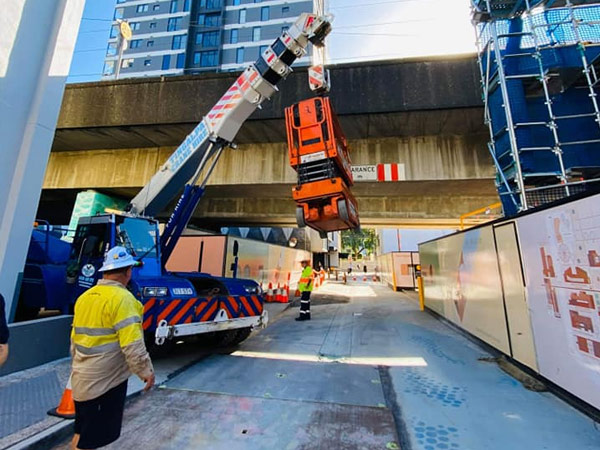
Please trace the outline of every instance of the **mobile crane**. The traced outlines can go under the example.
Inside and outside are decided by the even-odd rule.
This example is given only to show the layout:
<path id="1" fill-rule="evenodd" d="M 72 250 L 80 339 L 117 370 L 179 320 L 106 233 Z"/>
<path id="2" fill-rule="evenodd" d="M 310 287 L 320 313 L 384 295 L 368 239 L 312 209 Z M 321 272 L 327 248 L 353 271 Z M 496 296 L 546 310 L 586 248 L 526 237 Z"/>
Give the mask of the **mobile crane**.
<path id="1" fill-rule="evenodd" d="M 67 268 L 67 281 L 71 286 L 71 297 L 75 298 L 97 282 L 104 254 L 115 245 L 126 246 L 143 265 L 134 268 L 130 290 L 144 306 L 143 327 L 148 339 L 161 346 L 165 341 L 192 335 L 215 332 L 220 336 L 222 344 L 236 344 L 247 338 L 253 328 L 264 327 L 268 322 L 268 313 L 264 310 L 262 293 L 258 284 L 252 280 L 221 278 L 199 273 L 175 273 L 166 271 L 165 266 L 204 192 L 206 184 L 223 150 L 228 146 L 234 146 L 233 140 L 244 122 L 262 103 L 278 91 L 276 85 L 288 76 L 293 62 L 304 55 L 309 42 L 318 47 L 323 46 L 325 38 L 331 30 L 331 16 L 305 13 L 263 52 L 257 61 L 246 69 L 129 204 L 126 212 L 115 212 L 79 219 Z M 161 236 L 157 221 L 151 217 L 160 213 L 181 190 L 185 186 Z"/>

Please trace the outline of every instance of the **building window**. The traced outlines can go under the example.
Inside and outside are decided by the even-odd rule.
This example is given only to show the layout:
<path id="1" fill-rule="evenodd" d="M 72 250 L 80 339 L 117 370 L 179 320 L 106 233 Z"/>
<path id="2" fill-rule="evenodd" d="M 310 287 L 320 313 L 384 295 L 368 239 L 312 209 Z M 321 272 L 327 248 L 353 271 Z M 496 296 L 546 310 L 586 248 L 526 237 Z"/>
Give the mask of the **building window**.
<path id="1" fill-rule="evenodd" d="M 184 2 L 183 11 L 186 12 L 190 11 L 190 0 L 184 0 Z"/>
<path id="2" fill-rule="evenodd" d="M 184 68 L 185 64 L 185 53 L 182 53 L 177 55 L 176 68 Z"/>
<path id="3" fill-rule="evenodd" d="M 240 5 L 240 0 L 233 0 L 233 6 L 236 6 Z"/>
<path id="4" fill-rule="evenodd" d="M 236 50 L 236 63 L 240 64 L 244 62 L 244 49 L 245 48 L 241 47 Z"/>
<path id="5" fill-rule="evenodd" d="M 147 47 L 152 47 L 154 46 L 154 42 L 153 40 L 149 40 L 148 42 L 147 40 Z"/>
<path id="6" fill-rule="evenodd" d="M 284 14 L 289 13 L 290 9 L 289 6 L 285 6 L 283 7 L 282 8 L 282 14 Z"/>
<path id="7" fill-rule="evenodd" d="M 114 14 L 113 20 L 121 19 L 123 18 L 124 10 L 124 8 L 116 8 Z"/>
<path id="8" fill-rule="evenodd" d="M 239 12 L 239 23 L 242 24 L 246 23 L 246 9 L 241 9 Z"/>
<path id="9" fill-rule="evenodd" d="M 179 26 L 181 22 L 181 18 L 172 18 L 168 19 L 167 31 L 175 31 L 179 29 Z"/>
<path id="10" fill-rule="evenodd" d="M 144 66 L 150 66 L 151 64 L 151 59 L 148 59 L 144 60 Z"/>
<path id="11" fill-rule="evenodd" d="M 237 43 L 238 42 L 239 34 L 239 30 L 237 29 L 232 29 L 230 33 L 230 43 L 233 44 Z"/>
<path id="12" fill-rule="evenodd" d="M 205 15 L 204 24 L 206 26 L 219 26 L 219 21 L 220 15 L 218 14 L 207 14 Z"/>
<path id="13" fill-rule="evenodd" d="M 113 25 L 111 28 L 110 33 L 110 38 L 114 38 L 118 36 L 119 32 L 119 28 L 117 25 Z"/>
<path id="14" fill-rule="evenodd" d="M 155 4 L 153 7 L 153 9 L 154 11 L 158 11 L 160 8 L 160 4 Z"/>
<path id="15" fill-rule="evenodd" d="M 268 47 L 267 45 L 264 45 L 259 47 L 259 56 L 263 54 L 264 52 Z"/>
<path id="16" fill-rule="evenodd" d="M 170 4 L 170 13 L 174 13 L 177 12 L 178 4 L 178 0 L 172 0 Z"/>
<path id="17" fill-rule="evenodd" d="M 262 1 L 260 0 L 254 0 L 254 3 L 259 3 Z"/>
<path id="18" fill-rule="evenodd" d="M 163 55 L 162 66 L 162 70 L 168 70 L 170 67 L 170 55 Z"/>
<path id="19" fill-rule="evenodd" d="M 148 4 L 144 4 L 142 5 L 138 5 L 136 9 L 136 12 L 140 13 L 143 12 L 147 12 L 149 10 L 149 6 Z"/>
<path id="20" fill-rule="evenodd" d="M 204 52 L 194 52 L 194 65 L 198 65 L 198 64 L 202 67 L 210 67 L 218 65 L 218 51 L 206 51 Z"/>
<path id="21" fill-rule="evenodd" d="M 140 29 L 140 22 L 133 22 L 129 24 L 132 31 L 135 31 Z"/>
<path id="22" fill-rule="evenodd" d="M 260 40 L 261 32 L 261 28 L 259 27 L 254 27 L 253 29 L 252 40 L 255 41 L 255 42 Z"/>
<path id="23" fill-rule="evenodd" d="M 117 0 L 117 4 L 120 4 L 125 2 L 129 0 Z"/>
<path id="24" fill-rule="evenodd" d="M 176 35 L 178 36 L 173 36 L 172 43 L 172 49 L 178 49 L 185 48 L 187 41 L 187 36 L 185 35 Z"/>
<path id="25" fill-rule="evenodd" d="M 109 56 L 115 56 L 117 53 L 117 44 L 115 43 L 109 43 L 107 49 L 106 55 Z"/>
<path id="26" fill-rule="evenodd" d="M 131 40 L 129 44 L 129 47 L 132 48 L 139 48 L 141 44 L 142 40 L 141 39 L 137 39 L 135 40 Z"/>
<path id="27" fill-rule="evenodd" d="M 151 29 L 155 29 L 157 26 L 157 22 L 152 22 L 149 24 L 149 28 Z"/>
<path id="28" fill-rule="evenodd" d="M 207 8 L 213 8 L 211 9 L 220 8 L 221 6 L 221 0 L 207 0 Z"/>
<path id="29" fill-rule="evenodd" d="M 212 31 L 210 32 L 197 33 L 196 38 L 196 44 L 201 45 L 204 47 L 219 46 L 219 31 Z"/>
<path id="30" fill-rule="evenodd" d="M 261 10 L 261 21 L 268 21 L 270 17 L 270 9 L 267 5 L 267 7 L 262 7 Z"/>
<path id="31" fill-rule="evenodd" d="M 134 60 L 133 58 L 129 58 L 131 59 L 126 59 L 122 60 L 121 68 L 130 68 L 133 66 Z"/>
<path id="32" fill-rule="evenodd" d="M 114 61 L 108 61 L 104 63 L 103 74 L 105 76 L 109 76 L 114 74 L 115 65 Z"/>

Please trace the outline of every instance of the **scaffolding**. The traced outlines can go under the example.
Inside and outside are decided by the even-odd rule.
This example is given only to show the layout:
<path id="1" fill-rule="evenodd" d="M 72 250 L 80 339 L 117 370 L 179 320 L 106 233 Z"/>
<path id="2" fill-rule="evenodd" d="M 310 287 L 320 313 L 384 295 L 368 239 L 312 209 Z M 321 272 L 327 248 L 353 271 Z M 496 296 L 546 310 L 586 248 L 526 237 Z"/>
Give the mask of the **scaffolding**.
<path id="1" fill-rule="evenodd" d="M 472 0 L 473 18 L 477 36 L 478 59 L 485 110 L 485 120 L 490 136 L 488 148 L 496 167 L 496 184 L 506 216 L 589 189 L 600 181 L 600 110 L 597 92 L 600 76 L 600 1 L 550 0 Z"/>

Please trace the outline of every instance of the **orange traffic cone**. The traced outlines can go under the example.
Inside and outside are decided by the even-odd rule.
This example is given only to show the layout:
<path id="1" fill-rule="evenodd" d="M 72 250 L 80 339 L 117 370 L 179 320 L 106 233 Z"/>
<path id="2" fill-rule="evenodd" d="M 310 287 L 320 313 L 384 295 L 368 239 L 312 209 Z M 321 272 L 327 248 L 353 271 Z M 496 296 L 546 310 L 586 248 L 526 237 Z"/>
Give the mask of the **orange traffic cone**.
<path id="1" fill-rule="evenodd" d="M 278 283 L 275 297 L 275 301 L 281 303 L 282 303 L 282 290 L 280 286 L 280 283 Z"/>
<path id="2" fill-rule="evenodd" d="M 54 408 L 46 412 L 50 415 L 67 419 L 75 419 L 75 408 L 74 401 L 72 396 L 71 377 L 70 375 L 68 381 L 61 399 L 59 404 L 57 408 Z"/>

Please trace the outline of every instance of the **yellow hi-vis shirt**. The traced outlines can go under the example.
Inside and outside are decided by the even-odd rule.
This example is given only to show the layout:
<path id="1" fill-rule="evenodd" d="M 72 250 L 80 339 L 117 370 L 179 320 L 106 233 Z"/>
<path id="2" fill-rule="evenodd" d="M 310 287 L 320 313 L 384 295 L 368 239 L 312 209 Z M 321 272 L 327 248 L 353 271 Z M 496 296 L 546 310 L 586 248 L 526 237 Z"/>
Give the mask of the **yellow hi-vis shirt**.
<path id="1" fill-rule="evenodd" d="M 306 266 L 303 270 L 298 285 L 298 290 L 301 292 L 306 292 L 304 291 L 312 292 L 313 288 L 313 280 L 314 276 L 313 274 L 313 270 L 310 266 Z"/>
<path id="2" fill-rule="evenodd" d="M 144 380 L 153 374 L 152 363 L 144 345 L 142 325 L 143 306 L 124 286 L 117 282 L 108 280 L 99 280 L 98 284 L 82 294 L 76 301 L 71 338 L 71 349 L 73 357 L 72 372 L 72 390 L 74 399 L 78 401 L 90 400 L 98 397 L 127 379 L 133 372 Z"/>

